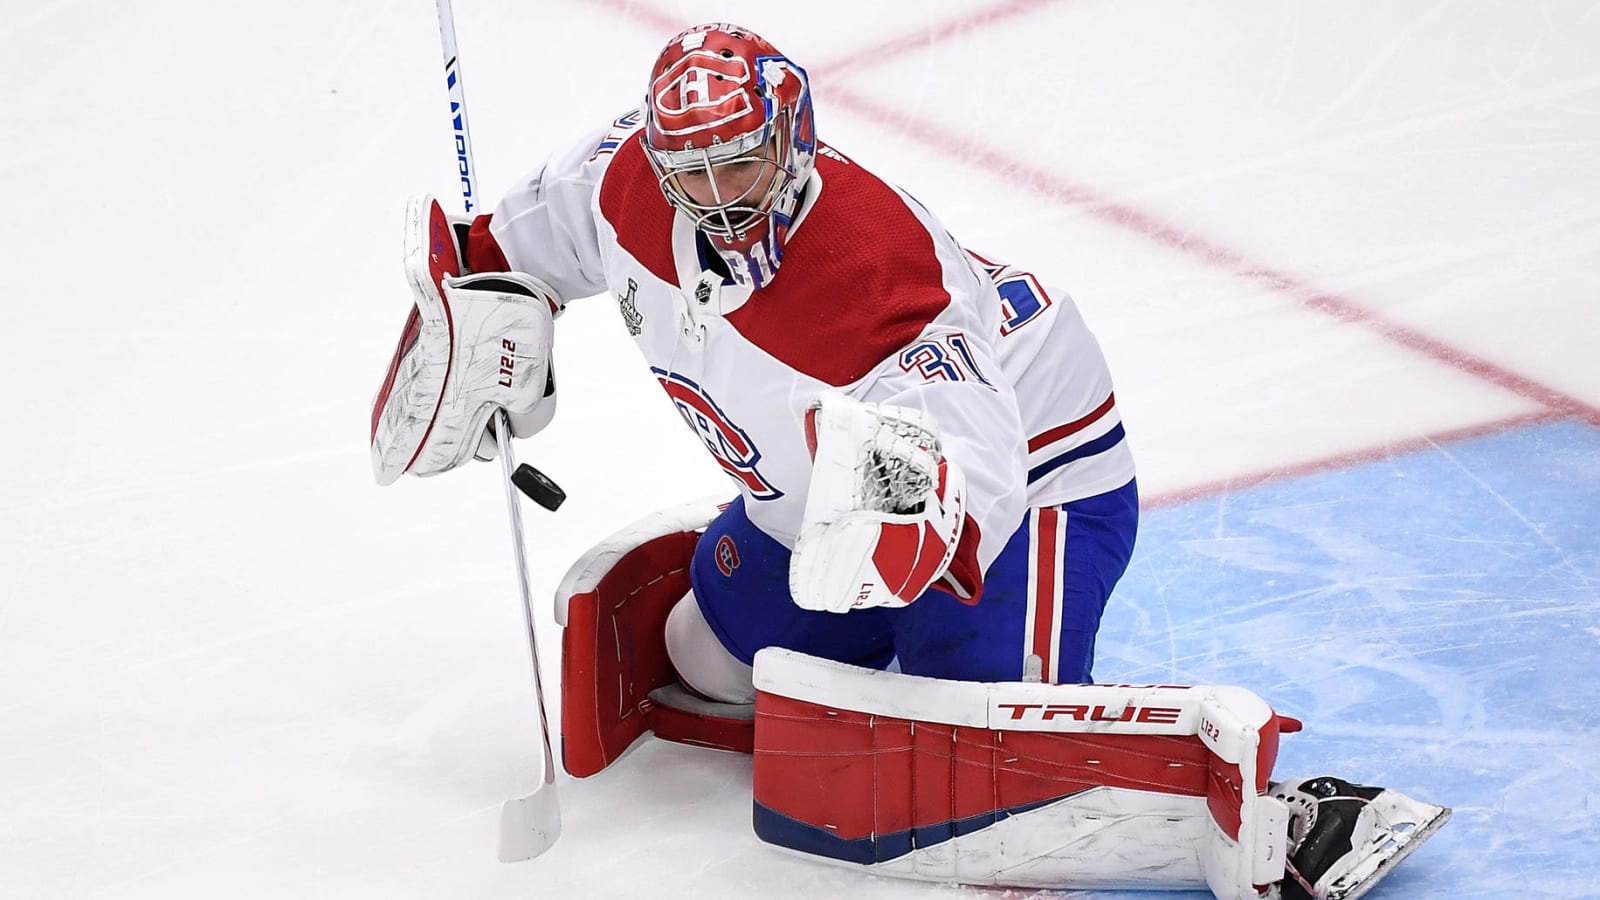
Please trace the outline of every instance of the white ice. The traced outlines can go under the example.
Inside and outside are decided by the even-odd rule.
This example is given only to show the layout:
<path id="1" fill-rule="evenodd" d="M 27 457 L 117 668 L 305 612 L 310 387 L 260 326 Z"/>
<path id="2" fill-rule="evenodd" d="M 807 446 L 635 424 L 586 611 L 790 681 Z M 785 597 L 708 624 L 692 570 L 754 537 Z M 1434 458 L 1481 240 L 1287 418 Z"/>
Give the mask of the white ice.
<path id="1" fill-rule="evenodd" d="M 982 897 L 1026 895 L 880 880 L 775 853 L 750 833 L 748 758 L 650 742 L 599 778 L 561 782 L 566 834 L 546 857 L 513 867 L 494 861 L 495 809 L 537 780 L 536 721 L 496 466 L 377 489 L 366 456 L 368 406 L 410 301 L 399 271 L 400 211 L 413 191 L 457 201 L 433 6 L 422 2 L 51 2 L 9 5 L 3 21 L 0 359 L 5 377 L 0 454 L 0 898 L 43 898 Z M 638 102 L 652 55 L 679 26 L 729 18 L 755 27 L 812 70 L 822 137 L 917 195 L 969 246 L 1024 264 L 1072 293 L 1105 345 L 1151 509 L 1288 477 L 1556 417 L 1600 428 L 1600 7 L 1584 2 L 980 2 L 786 3 L 459 0 L 456 14 L 482 187 L 492 197 L 560 146 Z M 1396 678 L 1437 682 L 1438 727 L 1382 733 L 1397 754 L 1423 738 L 1435 753 L 1531 758 L 1526 778 L 1484 779 L 1457 822 L 1407 864 L 1406 897 L 1474 862 L 1505 877 L 1452 888 L 1452 896 L 1600 896 L 1582 858 L 1600 851 L 1600 702 L 1556 710 L 1559 728 L 1496 732 L 1492 712 L 1504 680 L 1537 666 L 1517 650 L 1472 669 L 1411 667 Z M 557 335 L 562 409 L 554 427 L 519 448 L 571 495 L 558 515 L 526 510 L 549 693 L 560 671 L 549 598 L 569 562 L 600 537 L 646 511 L 728 487 L 650 381 L 606 297 L 573 304 Z M 1351 743 L 1368 737 L 1347 712 L 1384 681 L 1348 686 L 1319 660 L 1300 673 L 1326 689 L 1275 674 L 1255 690 L 1286 695 Z M 1215 654 L 1250 653 L 1245 625 L 1302 638 L 1324 625 L 1311 610 L 1255 615 L 1263 597 L 1212 596 Z M 1101 677 L 1202 678 L 1235 673 L 1155 648 L 1107 647 Z M 1594 580 L 1571 604 L 1539 614 L 1600 637 Z M 1593 542 L 1552 546 L 1571 577 L 1594 579 Z M 1132 596 L 1107 613 L 1161 631 L 1162 607 Z M 1220 540 L 1194 552 L 1270 560 L 1280 547 Z M 1437 575 L 1427 558 L 1396 567 L 1402 589 Z M 1558 848 L 1554 870 L 1535 873 L 1526 844 Z M 1578 671 L 1600 671 L 1600 639 L 1580 644 Z M 1597 509 L 1580 505 L 1564 521 L 1600 528 Z M 1534 833 L 1498 833 L 1501 815 L 1533 823 Z M 1374 650 L 1366 678 L 1399 664 Z M 1444 601 L 1441 622 L 1468 611 Z"/>

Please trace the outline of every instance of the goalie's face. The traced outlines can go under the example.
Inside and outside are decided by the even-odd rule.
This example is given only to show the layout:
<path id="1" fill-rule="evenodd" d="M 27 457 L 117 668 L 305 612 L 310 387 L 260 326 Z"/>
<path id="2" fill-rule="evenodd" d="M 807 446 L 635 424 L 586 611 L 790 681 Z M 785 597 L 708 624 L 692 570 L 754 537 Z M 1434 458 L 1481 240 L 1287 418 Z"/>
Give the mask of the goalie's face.
<path id="1" fill-rule="evenodd" d="M 671 168 L 663 167 L 658 171 L 663 192 L 672 204 L 690 215 L 700 230 L 733 246 L 748 245 L 765 233 L 766 221 L 777 203 L 782 189 L 792 180 L 793 175 L 781 162 L 783 151 L 775 134 L 751 153 L 718 159 L 711 150 L 703 151 Z"/>

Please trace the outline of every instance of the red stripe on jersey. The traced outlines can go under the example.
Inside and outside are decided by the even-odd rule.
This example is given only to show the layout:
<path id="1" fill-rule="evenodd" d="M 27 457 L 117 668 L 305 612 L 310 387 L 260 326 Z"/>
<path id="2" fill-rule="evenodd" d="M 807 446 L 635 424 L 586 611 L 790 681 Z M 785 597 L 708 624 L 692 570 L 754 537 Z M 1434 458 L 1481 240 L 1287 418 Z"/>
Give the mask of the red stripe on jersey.
<path id="1" fill-rule="evenodd" d="M 1114 393 L 1108 395 L 1105 401 L 1094 410 L 1075 421 L 1058 426 L 1029 439 L 1028 444 L 1028 452 L 1032 453 L 1050 444 L 1086 428 L 1107 414 L 1114 405 Z"/>
<path id="2" fill-rule="evenodd" d="M 663 195 L 658 181 L 637 138 L 631 136 L 622 141 L 604 175 L 599 198 L 602 215 L 615 231 L 621 248 L 648 269 L 654 276 L 670 285 L 678 283 L 672 248 L 672 230 L 675 213 Z"/>
<path id="3" fill-rule="evenodd" d="M 466 246 L 463 250 L 467 271 L 474 273 L 499 272 L 508 272 L 511 268 L 501 247 L 489 231 L 492 215 L 479 215 L 472 223 L 467 236 Z"/>
<path id="4" fill-rule="evenodd" d="M 1006 267 L 1006 264 L 991 260 L 974 251 L 969 249 L 965 252 L 987 269 L 997 271 Z"/>
<path id="5" fill-rule="evenodd" d="M 816 166 L 823 179 L 822 193 L 786 245 L 782 264 L 773 281 L 725 318 L 749 341 L 788 366 L 835 387 L 856 382 L 886 358 L 913 342 L 925 327 L 947 307 L 951 299 L 943 284 L 943 268 L 928 229 L 893 189 L 859 165 L 819 154 Z"/>

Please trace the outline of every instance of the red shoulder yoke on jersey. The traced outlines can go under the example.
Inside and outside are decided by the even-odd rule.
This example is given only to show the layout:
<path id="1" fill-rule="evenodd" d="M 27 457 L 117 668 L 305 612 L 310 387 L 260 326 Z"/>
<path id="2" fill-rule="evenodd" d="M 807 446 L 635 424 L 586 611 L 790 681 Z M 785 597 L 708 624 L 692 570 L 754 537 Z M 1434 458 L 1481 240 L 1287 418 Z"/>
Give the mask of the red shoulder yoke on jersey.
<path id="1" fill-rule="evenodd" d="M 748 709 L 694 699 L 680 689 L 665 647 L 665 621 L 670 610 L 690 589 L 689 566 L 700 532 L 720 511 L 716 502 L 704 500 L 653 513 L 605 539 L 573 564 L 557 592 L 556 619 L 563 625 L 562 692 L 563 766 L 576 778 L 596 774 L 622 755 L 640 737 L 648 732 L 669 741 L 749 753 L 753 744 L 753 720 Z"/>
<path id="2" fill-rule="evenodd" d="M 866 866 L 876 874 L 949 882 L 1049 888 L 1210 888 L 1219 898 L 1258 898 L 1283 876 L 1288 807 L 1265 793 L 1280 733 L 1301 727 L 1243 688 L 956 682 L 862 669 L 771 647 L 756 655 L 755 829 L 762 840 L 837 863 Z"/>
<path id="3" fill-rule="evenodd" d="M 469 271 L 478 272 L 499 272 L 510 271 L 511 267 L 498 243 L 489 230 L 492 215 L 484 214 L 473 219 L 462 242 L 462 255 Z"/>

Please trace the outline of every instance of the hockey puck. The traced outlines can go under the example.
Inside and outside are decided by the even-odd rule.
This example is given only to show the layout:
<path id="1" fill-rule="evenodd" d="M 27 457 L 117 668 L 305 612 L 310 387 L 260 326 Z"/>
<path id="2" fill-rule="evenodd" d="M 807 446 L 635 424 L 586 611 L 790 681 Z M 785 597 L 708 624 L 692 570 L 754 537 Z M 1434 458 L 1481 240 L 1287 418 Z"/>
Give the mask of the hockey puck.
<path id="1" fill-rule="evenodd" d="M 514 485 L 527 497 L 548 510 L 554 511 L 567 499 L 564 491 L 548 477 L 527 463 L 523 463 L 516 468 L 511 479 Z"/>

